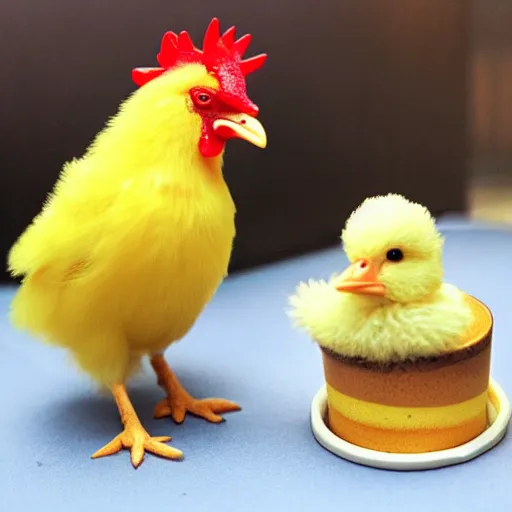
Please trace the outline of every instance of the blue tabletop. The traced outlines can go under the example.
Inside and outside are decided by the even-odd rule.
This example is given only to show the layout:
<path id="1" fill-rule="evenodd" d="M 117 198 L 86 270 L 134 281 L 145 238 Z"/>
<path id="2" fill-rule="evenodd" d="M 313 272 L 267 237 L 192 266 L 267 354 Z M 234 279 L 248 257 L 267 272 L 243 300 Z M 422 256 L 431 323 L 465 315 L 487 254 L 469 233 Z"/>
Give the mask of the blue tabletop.
<path id="1" fill-rule="evenodd" d="M 512 510 L 511 478 L 512 446 L 509 435 L 496 448 L 467 464 L 432 471 L 399 473 L 358 466 L 337 457 L 320 447 L 311 433 L 309 415 L 312 398 L 324 382 L 320 356 L 316 346 L 303 335 L 292 330 L 285 312 L 287 297 L 299 281 L 310 277 L 325 278 L 348 263 L 340 249 L 331 249 L 229 277 L 187 338 L 167 351 L 166 357 L 188 390 L 197 397 L 218 396 L 238 401 L 244 410 L 226 416 L 227 422 L 217 425 L 190 416 L 179 426 L 168 419 L 152 420 L 152 408 L 163 395 L 148 366 L 129 388 L 135 406 L 147 430 L 154 436 L 172 435 L 172 445 L 185 452 L 184 462 L 165 461 L 149 454 L 137 472 L 131 466 L 128 452 L 94 461 L 88 457 L 121 431 L 116 408 L 110 396 L 99 396 L 85 377 L 76 373 L 65 352 L 38 343 L 10 328 L 6 316 L 14 288 L 0 290 L 0 507 L 1 511 L 77 512 L 94 510 L 124 511 L 139 510 L 249 511 L 253 510 L 306 511 L 324 508 L 351 511 L 460 511 Z M 505 228 L 474 225 L 463 222 L 441 223 L 447 236 L 445 255 L 446 279 L 488 304 L 495 316 L 492 374 L 508 394 L 512 394 L 512 302 L 509 297 L 512 280 L 512 231 Z"/>

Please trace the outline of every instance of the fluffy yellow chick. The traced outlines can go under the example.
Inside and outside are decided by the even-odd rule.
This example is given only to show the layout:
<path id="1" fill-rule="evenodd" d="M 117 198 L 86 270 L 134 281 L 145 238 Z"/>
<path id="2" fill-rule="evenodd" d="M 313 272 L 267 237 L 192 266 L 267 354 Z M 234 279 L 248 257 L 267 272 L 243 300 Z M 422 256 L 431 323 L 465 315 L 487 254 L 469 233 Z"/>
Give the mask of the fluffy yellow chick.
<path id="1" fill-rule="evenodd" d="M 259 109 L 246 95 L 245 76 L 263 65 L 264 55 L 242 60 L 250 41 L 249 34 L 235 41 L 234 26 L 220 36 L 218 19 L 214 19 L 207 29 L 202 50 L 196 49 L 187 33 L 165 33 L 158 58 L 161 68 L 137 68 L 132 75 L 139 88 L 121 106 L 118 112 L 83 155 L 66 166 L 44 208 L 15 244 L 8 257 L 11 274 L 24 278 L 12 305 L 12 323 L 49 343 L 68 349 L 80 367 L 102 386 L 110 388 L 117 404 L 124 430 L 92 457 L 111 455 L 124 448 L 130 449 L 133 467 L 139 467 L 146 451 L 172 459 L 182 458 L 182 452 L 165 444 L 169 437 L 151 437 L 142 426 L 124 387 L 144 356 L 148 356 L 166 397 L 155 408 L 155 417 L 171 416 L 179 424 L 188 412 L 212 422 L 220 422 L 222 413 L 239 410 L 238 405 L 225 399 L 195 399 L 181 385 L 161 354 L 169 345 L 185 337 L 227 274 L 235 231 L 235 205 L 223 176 L 222 164 L 226 141 L 237 137 L 262 148 L 267 144 L 264 128 L 256 118 Z"/>
<path id="2" fill-rule="evenodd" d="M 436 228 L 434 219 L 426 208 L 399 195 L 390 194 L 366 199 L 350 216 L 342 233 L 345 250 L 351 264 L 341 275 L 333 276 L 328 282 L 311 280 L 307 283 L 300 283 L 290 301 L 290 314 L 296 326 L 305 330 L 321 346 L 346 357 L 360 358 L 379 363 L 395 362 L 436 355 L 459 346 L 471 320 L 471 314 L 463 293 L 451 284 L 443 283 L 442 250 L 444 240 Z"/>

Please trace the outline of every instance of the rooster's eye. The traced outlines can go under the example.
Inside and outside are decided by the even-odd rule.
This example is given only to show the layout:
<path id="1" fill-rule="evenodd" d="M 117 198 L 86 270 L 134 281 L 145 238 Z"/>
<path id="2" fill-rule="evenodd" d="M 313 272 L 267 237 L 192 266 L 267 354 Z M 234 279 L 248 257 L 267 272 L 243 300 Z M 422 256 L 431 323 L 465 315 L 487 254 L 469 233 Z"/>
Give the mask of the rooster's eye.
<path id="1" fill-rule="evenodd" d="M 203 88 L 196 87 L 189 91 L 190 97 L 193 103 L 196 108 L 203 111 L 212 109 L 215 105 L 215 93 Z"/>
<path id="2" fill-rule="evenodd" d="M 201 109 L 210 108 L 213 102 L 213 98 L 211 94 L 204 90 L 192 90 L 191 95 L 192 99 L 196 107 Z"/>

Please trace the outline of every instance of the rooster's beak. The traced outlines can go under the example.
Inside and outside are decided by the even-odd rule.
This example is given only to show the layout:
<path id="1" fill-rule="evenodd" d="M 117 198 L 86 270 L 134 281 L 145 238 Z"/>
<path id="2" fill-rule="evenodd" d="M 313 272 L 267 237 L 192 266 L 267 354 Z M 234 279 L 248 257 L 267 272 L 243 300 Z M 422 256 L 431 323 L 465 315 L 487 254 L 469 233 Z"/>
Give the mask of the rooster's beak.
<path id="1" fill-rule="evenodd" d="M 245 140 L 262 149 L 266 147 L 267 143 L 267 138 L 266 133 L 261 123 L 255 118 L 246 114 L 238 113 L 240 114 L 229 114 L 217 119 L 213 123 L 213 128 L 216 134 L 221 138 L 226 140 L 232 138 L 239 138 Z"/>
<path id="2" fill-rule="evenodd" d="M 341 275 L 335 283 L 337 291 L 374 295 L 379 296 L 385 296 L 386 292 L 386 287 L 380 282 L 379 277 L 380 266 L 376 263 L 365 259 L 359 259 L 350 265 Z"/>

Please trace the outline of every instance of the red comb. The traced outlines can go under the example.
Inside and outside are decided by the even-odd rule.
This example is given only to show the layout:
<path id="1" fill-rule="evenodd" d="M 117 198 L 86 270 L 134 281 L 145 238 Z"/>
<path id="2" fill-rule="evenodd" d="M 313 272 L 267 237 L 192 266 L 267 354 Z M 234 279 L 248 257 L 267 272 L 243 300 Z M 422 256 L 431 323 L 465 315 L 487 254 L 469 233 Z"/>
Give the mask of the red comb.
<path id="1" fill-rule="evenodd" d="M 178 35 L 170 31 L 164 34 L 157 60 L 161 67 L 155 68 L 137 68 L 132 71 L 132 79 L 138 86 L 142 86 L 159 76 L 163 73 L 180 65 L 194 63 L 203 64 L 209 72 L 214 72 L 224 93 L 235 95 L 243 100 L 248 110 L 257 111 L 257 107 L 246 97 L 245 86 L 245 76 L 261 68 L 267 57 L 265 53 L 243 60 L 242 57 L 248 48 L 251 41 L 251 35 L 247 34 L 235 41 L 235 26 L 231 27 L 221 36 L 219 19 L 215 18 L 209 24 L 204 37 L 202 50 L 195 47 L 188 33 L 184 30 Z"/>

